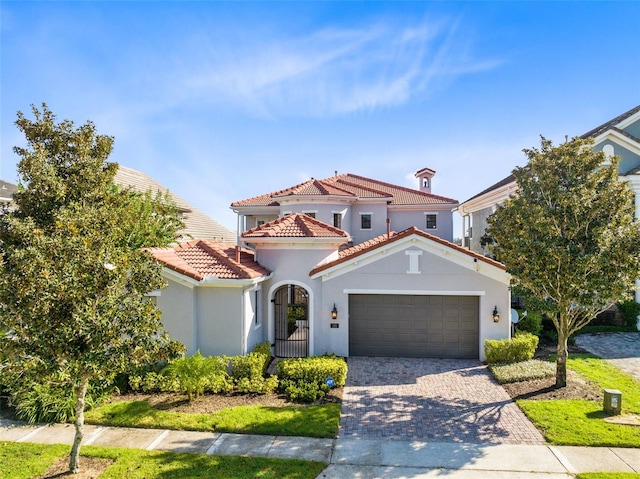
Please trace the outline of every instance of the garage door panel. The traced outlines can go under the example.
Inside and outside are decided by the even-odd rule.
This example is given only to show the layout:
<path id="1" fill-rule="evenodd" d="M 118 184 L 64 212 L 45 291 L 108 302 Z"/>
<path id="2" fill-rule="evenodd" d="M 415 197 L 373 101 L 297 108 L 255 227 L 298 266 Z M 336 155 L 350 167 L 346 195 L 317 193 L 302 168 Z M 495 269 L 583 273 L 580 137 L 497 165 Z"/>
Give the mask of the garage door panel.
<path id="1" fill-rule="evenodd" d="M 478 298 L 459 296 L 375 295 L 349 295 L 349 337 L 350 355 L 415 357 L 478 358 L 479 341 Z"/>

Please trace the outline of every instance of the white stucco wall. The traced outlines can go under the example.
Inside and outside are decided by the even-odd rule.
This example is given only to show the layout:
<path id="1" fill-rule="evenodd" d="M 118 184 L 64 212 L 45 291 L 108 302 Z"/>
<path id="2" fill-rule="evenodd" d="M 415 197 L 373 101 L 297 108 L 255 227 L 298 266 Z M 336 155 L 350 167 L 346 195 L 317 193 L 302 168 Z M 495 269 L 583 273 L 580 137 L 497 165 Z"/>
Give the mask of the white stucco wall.
<path id="1" fill-rule="evenodd" d="M 453 241 L 453 216 L 450 205 L 444 209 L 432 208 L 426 208 L 423 210 L 389 210 L 389 217 L 391 221 L 391 230 L 398 232 L 414 226 L 426 232 L 449 241 Z M 437 229 L 426 229 L 426 214 L 437 214 Z"/>
<path id="2" fill-rule="evenodd" d="M 189 355 L 195 353 L 197 349 L 196 341 L 195 318 L 195 295 L 193 288 L 167 278 L 168 287 L 162 290 L 156 300 L 156 304 L 162 312 L 161 320 L 165 329 L 172 338 L 179 341 L 184 344 Z"/>
<path id="3" fill-rule="evenodd" d="M 232 355 L 243 354 L 242 313 L 242 294 L 240 288 L 206 287 L 198 287 L 196 291 L 197 329 L 197 347 L 203 355 Z"/>
<path id="4" fill-rule="evenodd" d="M 386 203 L 373 203 L 364 202 L 353 205 L 350 211 L 350 233 L 353 239 L 353 244 L 358 244 L 370 239 L 386 233 L 387 229 L 387 207 Z M 372 213 L 371 229 L 361 229 L 361 213 Z"/>
<path id="5" fill-rule="evenodd" d="M 256 344 L 260 343 L 268 339 L 267 334 L 267 326 L 266 328 L 267 318 L 263 312 L 263 289 L 261 284 L 244 292 L 244 328 L 246 340 L 246 352 L 251 352 Z M 256 305 L 256 291 L 258 291 L 258 300 Z M 258 322 L 255 321 L 256 315 L 258 315 Z"/>

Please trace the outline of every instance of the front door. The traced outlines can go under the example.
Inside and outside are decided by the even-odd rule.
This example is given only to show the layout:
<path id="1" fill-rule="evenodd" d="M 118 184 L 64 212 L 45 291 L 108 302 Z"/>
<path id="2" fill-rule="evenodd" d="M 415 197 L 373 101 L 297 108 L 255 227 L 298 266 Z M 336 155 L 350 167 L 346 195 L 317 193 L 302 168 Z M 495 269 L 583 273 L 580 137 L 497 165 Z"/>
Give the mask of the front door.
<path id="1" fill-rule="evenodd" d="M 274 297 L 275 339 L 275 357 L 308 357 L 308 337 L 309 333 L 308 314 L 308 292 L 302 287 L 295 285 L 285 285 L 276 290 Z"/>

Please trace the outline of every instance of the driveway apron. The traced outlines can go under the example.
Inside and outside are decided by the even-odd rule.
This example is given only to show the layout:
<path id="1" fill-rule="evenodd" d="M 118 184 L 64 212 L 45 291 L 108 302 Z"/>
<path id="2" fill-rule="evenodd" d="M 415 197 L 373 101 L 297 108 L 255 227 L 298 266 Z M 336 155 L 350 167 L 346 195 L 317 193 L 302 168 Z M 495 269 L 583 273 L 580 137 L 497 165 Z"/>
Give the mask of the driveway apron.
<path id="1" fill-rule="evenodd" d="M 633 376 L 640 381 L 640 332 L 628 333 L 601 333 L 580 335 L 576 337 L 576 344 L 598 356 L 609 361 L 623 371 Z"/>
<path id="2" fill-rule="evenodd" d="M 348 361 L 349 370 L 346 385 L 344 389 L 339 438 L 410 440 L 496 444 L 544 444 L 543 437 L 490 374 L 485 366 L 476 360 L 394 358 L 350 357 Z"/>

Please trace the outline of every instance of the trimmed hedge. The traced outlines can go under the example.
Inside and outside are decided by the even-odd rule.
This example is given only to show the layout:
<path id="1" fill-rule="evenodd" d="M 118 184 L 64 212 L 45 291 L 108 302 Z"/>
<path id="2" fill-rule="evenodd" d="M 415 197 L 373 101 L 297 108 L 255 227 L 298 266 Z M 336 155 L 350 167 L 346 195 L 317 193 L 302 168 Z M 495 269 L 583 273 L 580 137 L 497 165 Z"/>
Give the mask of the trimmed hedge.
<path id="1" fill-rule="evenodd" d="M 317 356 L 305 358 L 289 358 L 278 362 L 276 369 L 280 384 L 280 390 L 286 394 L 289 400 L 307 402 L 312 402 L 325 395 L 330 389 L 326 382 L 327 378 L 333 378 L 335 386 L 344 386 L 347 375 L 347 365 L 343 358 L 332 356 Z"/>
<path id="2" fill-rule="evenodd" d="M 525 361 L 532 359 L 538 344 L 539 338 L 533 334 L 527 332 L 523 333 L 518 332 L 512 339 L 492 340 L 485 340 L 485 347 L 486 362 L 490 364 L 497 363 L 511 363 Z"/>
<path id="3" fill-rule="evenodd" d="M 545 378 L 554 376 L 556 371 L 556 364 L 550 362 L 533 359 L 528 361 L 506 364 L 490 364 L 489 368 L 495 378 L 500 384 L 504 384 Z"/>

